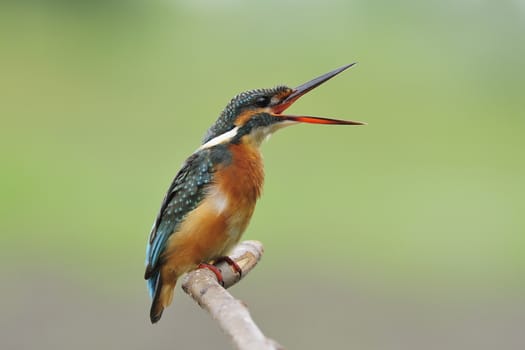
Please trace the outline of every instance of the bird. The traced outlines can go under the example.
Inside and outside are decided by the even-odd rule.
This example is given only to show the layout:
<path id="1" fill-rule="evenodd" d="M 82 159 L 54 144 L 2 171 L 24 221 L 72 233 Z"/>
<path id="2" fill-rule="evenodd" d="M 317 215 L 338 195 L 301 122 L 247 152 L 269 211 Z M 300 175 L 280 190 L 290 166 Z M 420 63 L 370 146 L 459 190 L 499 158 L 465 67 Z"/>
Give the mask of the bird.
<path id="1" fill-rule="evenodd" d="M 246 229 L 254 211 L 256 202 L 261 194 L 264 179 L 263 162 L 259 147 L 272 133 L 284 127 L 301 123 L 345 125 L 365 125 L 363 122 L 302 115 L 288 115 L 282 113 L 303 95 L 354 65 L 354 63 L 333 70 L 295 88 L 282 85 L 271 88 L 250 90 L 237 95 L 229 102 L 213 125 L 209 128 L 197 150 L 187 158 L 169 187 L 153 225 L 147 242 L 145 278 L 152 302 L 150 312 L 151 324 L 159 321 L 165 308 L 171 304 L 176 283 L 180 276 L 199 267 L 204 267 L 223 258 L 238 242 Z"/>

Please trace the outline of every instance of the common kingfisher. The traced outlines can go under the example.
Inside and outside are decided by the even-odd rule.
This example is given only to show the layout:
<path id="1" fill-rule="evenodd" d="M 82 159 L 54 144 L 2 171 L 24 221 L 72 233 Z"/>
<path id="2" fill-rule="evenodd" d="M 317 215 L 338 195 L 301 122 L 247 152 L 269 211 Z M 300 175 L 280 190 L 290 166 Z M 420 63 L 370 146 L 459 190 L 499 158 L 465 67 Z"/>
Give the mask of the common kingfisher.
<path id="1" fill-rule="evenodd" d="M 266 89 L 258 89 L 240 93 L 229 102 L 216 121 L 208 130 L 200 146 L 184 163 L 172 182 L 162 202 L 160 210 L 151 230 L 147 247 L 145 277 L 152 301 L 150 317 L 152 323 L 159 321 L 164 309 L 171 304 L 175 285 L 180 276 L 202 265 L 223 258 L 238 241 L 248 225 L 257 201 L 261 194 L 264 176 L 262 158 L 259 149 L 262 142 L 278 129 L 299 123 L 347 125 L 362 125 L 366 123 L 309 116 L 286 115 L 282 113 L 300 97 L 355 64 L 353 63 L 331 71 L 295 88 L 284 86 Z"/>

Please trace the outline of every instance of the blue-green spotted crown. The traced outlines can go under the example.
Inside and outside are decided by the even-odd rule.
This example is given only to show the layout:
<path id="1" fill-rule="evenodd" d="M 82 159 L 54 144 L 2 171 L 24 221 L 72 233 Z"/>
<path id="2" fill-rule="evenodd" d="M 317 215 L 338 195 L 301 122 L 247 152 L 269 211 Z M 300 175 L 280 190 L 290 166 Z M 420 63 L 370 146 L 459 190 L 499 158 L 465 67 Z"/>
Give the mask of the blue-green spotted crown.
<path id="1" fill-rule="evenodd" d="M 216 121 L 208 130 L 203 140 L 203 144 L 212 139 L 234 128 L 234 123 L 236 119 L 244 110 L 257 108 L 256 101 L 261 97 L 268 97 L 270 98 L 291 89 L 283 85 L 272 88 L 249 90 L 236 95 L 226 106 Z"/>

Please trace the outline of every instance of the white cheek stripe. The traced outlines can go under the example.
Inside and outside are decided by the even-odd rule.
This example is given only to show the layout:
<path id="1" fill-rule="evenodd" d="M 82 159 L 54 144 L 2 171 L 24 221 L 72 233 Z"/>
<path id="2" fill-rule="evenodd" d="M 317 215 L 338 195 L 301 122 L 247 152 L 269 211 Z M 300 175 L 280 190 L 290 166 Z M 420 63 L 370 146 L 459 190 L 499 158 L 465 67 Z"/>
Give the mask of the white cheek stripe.
<path id="1" fill-rule="evenodd" d="M 200 146 L 198 150 L 202 150 L 205 149 L 210 148 L 219 144 L 229 141 L 235 137 L 239 128 L 237 125 L 236 127 L 220 135 L 215 137 L 207 142 L 201 146 Z"/>

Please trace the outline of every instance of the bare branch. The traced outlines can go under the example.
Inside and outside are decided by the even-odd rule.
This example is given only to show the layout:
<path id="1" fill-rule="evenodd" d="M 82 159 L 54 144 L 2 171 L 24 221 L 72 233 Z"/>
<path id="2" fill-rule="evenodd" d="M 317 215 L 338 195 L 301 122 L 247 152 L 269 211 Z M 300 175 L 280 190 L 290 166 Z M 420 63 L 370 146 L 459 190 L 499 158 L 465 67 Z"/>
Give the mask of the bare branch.
<path id="1" fill-rule="evenodd" d="M 252 319 L 248 309 L 245 304 L 235 298 L 225 289 L 240 281 L 253 269 L 261 258 L 263 253 L 263 246 L 261 242 L 255 241 L 244 241 L 237 245 L 229 256 L 242 269 L 242 276 L 238 273 L 224 260 L 215 265 L 222 273 L 225 288 L 219 284 L 215 275 L 207 269 L 198 269 L 187 274 L 182 283 L 183 290 L 188 294 L 219 323 L 221 328 L 231 339 L 236 348 L 240 350 L 272 350 L 285 349 L 280 345 L 264 335 Z"/>

